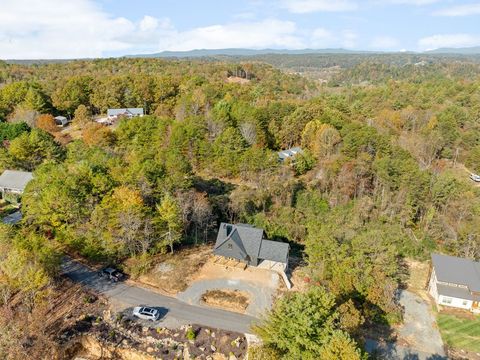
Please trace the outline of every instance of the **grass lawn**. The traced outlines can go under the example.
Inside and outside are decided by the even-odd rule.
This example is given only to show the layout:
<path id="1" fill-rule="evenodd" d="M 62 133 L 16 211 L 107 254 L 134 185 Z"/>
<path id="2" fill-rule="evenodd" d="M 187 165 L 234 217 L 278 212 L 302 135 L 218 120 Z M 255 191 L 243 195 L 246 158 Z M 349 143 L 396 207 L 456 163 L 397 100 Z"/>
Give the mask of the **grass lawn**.
<path id="1" fill-rule="evenodd" d="M 461 349 L 473 352 L 480 352 L 480 317 L 477 316 L 475 319 L 467 319 L 458 317 L 454 315 L 442 314 L 438 314 L 437 320 L 444 342 L 449 346 L 456 349 Z"/>

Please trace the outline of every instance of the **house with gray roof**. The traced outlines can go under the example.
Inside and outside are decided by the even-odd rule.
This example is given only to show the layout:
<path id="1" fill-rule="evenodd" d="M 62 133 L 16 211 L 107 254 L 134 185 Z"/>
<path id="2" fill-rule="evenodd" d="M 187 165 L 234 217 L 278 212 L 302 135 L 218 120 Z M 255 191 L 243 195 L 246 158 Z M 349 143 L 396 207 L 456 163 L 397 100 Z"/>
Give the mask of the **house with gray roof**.
<path id="1" fill-rule="evenodd" d="M 432 254 L 432 269 L 428 288 L 430 295 L 434 298 L 436 303 L 440 305 L 458 308 L 480 313 L 480 263 L 469 259 L 437 254 Z"/>
<path id="2" fill-rule="evenodd" d="M 288 265 L 289 251 L 290 247 L 288 243 L 268 240 L 264 239 L 264 231 L 247 224 L 235 224 L 221 223 L 218 233 L 216 243 L 214 249 L 214 254 L 223 257 L 235 259 L 251 266 L 258 266 L 265 262 L 269 263 L 271 268 L 275 265 L 281 265 L 282 270 L 285 271 Z"/>
<path id="3" fill-rule="evenodd" d="M 33 174 L 30 172 L 19 171 L 13 170 L 5 170 L 0 177 L 0 192 L 3 199 L 8 198 L 17 201 L 19 196 L 24 192 L 26 186 L 33 178 Z"/>
<path id="4" fill-rule="evenodd" d="M 299 147 L 294 147 L 289 149 L 288 149 L 278 152 L 278 156 L 280 161 L 284 161 L 288 159 L 292 159 L 298 154 L 302 154 L 303 152 L 303 150 Z"/>
<path id="5" fill-rule="evenodd" d="M 142 108 L 122 108 L 120 109 L 108 109 L 107 111 L 107 115 L 108 119 L 113 120 L 115 120 L 122 116 L 125 117 L 129 118 L 136 117 L 142 117 L 144 114 L 144 109 Z"/>
<path id="6" fill-rule="evenodd" d="M 57 116 L 54 118 L 57 126 L 65 127 L 69 122 L 70 124 L 70 120 L 68 119 L 64 116 Z"/>

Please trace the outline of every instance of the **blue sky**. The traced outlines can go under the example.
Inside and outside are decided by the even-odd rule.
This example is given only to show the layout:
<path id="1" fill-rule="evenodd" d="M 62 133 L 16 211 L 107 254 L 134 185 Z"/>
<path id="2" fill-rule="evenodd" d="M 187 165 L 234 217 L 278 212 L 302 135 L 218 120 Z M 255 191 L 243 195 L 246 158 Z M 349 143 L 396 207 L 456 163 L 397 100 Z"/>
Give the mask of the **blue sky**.
<path id="1" fill-rule="evenodd" d="M 443 47 L 467 47 L 480 45 L 480 0 L 257 0 L 216 1 L 210 0 L 71 0 L 0 0 L 0 58 L 54 58 L 99 57 L 158 52 L 165 50 L 177 50 L 232 48 L 282 48 L 291 49 L 314 48 L 342 48 L 362 50 L 399 51 L 404 50 L 419 51 Z"/>

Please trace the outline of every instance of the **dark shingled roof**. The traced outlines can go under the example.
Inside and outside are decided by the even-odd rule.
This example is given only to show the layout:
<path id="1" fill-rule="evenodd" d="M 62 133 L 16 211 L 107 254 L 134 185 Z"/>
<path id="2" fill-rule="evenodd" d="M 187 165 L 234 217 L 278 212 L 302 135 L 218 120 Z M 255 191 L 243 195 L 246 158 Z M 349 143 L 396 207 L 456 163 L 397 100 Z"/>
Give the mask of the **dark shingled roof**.
<path id="1" fill-rule="evenodd" d="M 480 296 L 476 296 L 471 293 L 468 289 L 457 287 L 439 284 L 437 284 L 437 290 L 438 294 L 445 296 L 453 297 L 461 299 L 476 301 L 480 301 Z"/>
<path id="2" fill-rule="evenodd" d="M 463 285 L 467 286 L 471 292 L 480 292 L 480 263 L 473 260 L 438 254 L 432 254 L 432 261 L 436 276 L 438 281 L 448 283 Z"/>
<path id="3" fill-rule="evenodd" d="M 278 262 L 286 263 L 288 258 L 289 248 L 289 243 L 283 243 L 275 241 L 266 240 L 262 240 L 259 256 L 260 259 L 270 260 Z"/>
<path id="4" fill-rule="evenodd" d="M 215 247 L 215 254 L 237 258 L 240 260 L 246 260 L 247 256 L 251 258 L 256 258 L 281 262 L 286 263 L 288 258 L 289 244 L 266 240 L 263 239 L 263 229 L 256 228 L 247 224 L 234 224 L 221 223 L 217 236 Z M 237 249 L 232 249 L 231 253 L 226 254 L 224 249 L 220 251 L 219 248 L 230 239 L 237 245 Z"/>

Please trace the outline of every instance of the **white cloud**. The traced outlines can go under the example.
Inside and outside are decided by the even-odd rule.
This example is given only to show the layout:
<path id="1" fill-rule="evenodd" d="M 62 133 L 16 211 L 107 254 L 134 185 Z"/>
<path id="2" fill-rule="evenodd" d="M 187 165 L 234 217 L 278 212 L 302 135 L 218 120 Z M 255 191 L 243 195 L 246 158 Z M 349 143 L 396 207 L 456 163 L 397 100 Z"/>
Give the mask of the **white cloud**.
<path id="1" fill-rule="evenodd" d="M 442 16 L 451 16 L 449 17 L 464 16 L 476 15 L 480 14 L 480 3 L 473 3 L 471 4 L 467 4 L 449 7 L 447 8 L 441 9 L 433 13 L 433 15 Z"/>
<path id="2" fill-rule="evenodd" d="M 285 48 L 292 49 L 338 47 L 355 48 L 357 44 L 357 34 L 350 30 L 332 32 L 322 27 L 311 30 L 299 29 L 294 22 L 272 18 L 259 20 L 246 16 L 238 18 L 231 23 L 217 24 L 180 31 L 169 20 L 146 16 L 137 21 L 121 17 L 112 16 L 97 6 L 93 0 L 44 0 L 40 1 L 22 0 L 0 0 L 2 8 L 0 12 L 0 59 L 35 59 L 99 57 L 113 55 L 152 53 L 166 50 L 179 51 L 197 49 L 244 48 Z M 326 5 L 324 1 L 310 1 L 302 0 L 301 3 L 314 3 Z M 339 8 L 337 2 L 333 2 L 329 9 Z M 343 6 L 350 2 L 340 1 Z"/>
<path id="3" fill-rule="evenodd" d="M 166 31 L 169 27 L 168 21 L 157 19 L 147 16 L 137 23 L 123 17 L 114 17 L 104 12 L 90 0 L 44 0 L 40 1 L 18 0 L 2 0 L 0 15 L 0 58 L 56 58 L 97 57 L 101 56 L 106 52 L 120 51 L 135 48 L 148 47 L 157 36 L 159 31 Z"/>
<path id="4" fill-rule="evenodd" d="M 370 47 L 375 49 L 390 50 L 397 48 L 398 48 L 399 44 L 398 40 L 392 37 L 388 36 L 378 36 L 373 39 L 370 44 Z"/>
<path id="5" fill-rule="evenodd" d="M 160 40 L 160 50 L 166 50 L 181 51 L 195 49 L 206 49 L 239 48 L 245 47 L 252 48 L 263 48 L 268 47 L 297 49 L 306 47 L 307 44 L 302 36 L 298 35 L 295 23 L 290 21 L 284 21 L 273 19 L 267 19 L 262 21 L 252 22 L 242 22 L 220 25 L 215 25 L 197 28 L 188 31 L 180 32 L 176 31 L 169 36 Z"/>
<path id="6" fill-rule="evenodd" d="M 349 0 L 281 0 L 281 7 L 282 7 L 293 13 L 304 14 L 302 13 L 325 12 L 338 12 L 351 11 L 357 9 L 358 6 L 356 2 Z"/>
<path id="7" fill-rule="evenodd" d="M 425 50 L 430 50 L 447 47 L 459 48 L 460 47 L 470 47 L 480 45 L 480 36 L 476 35 L 466 34 L 439 34 L 423 38 L 418 41 L 418 45 L 420 49 Z"/>

